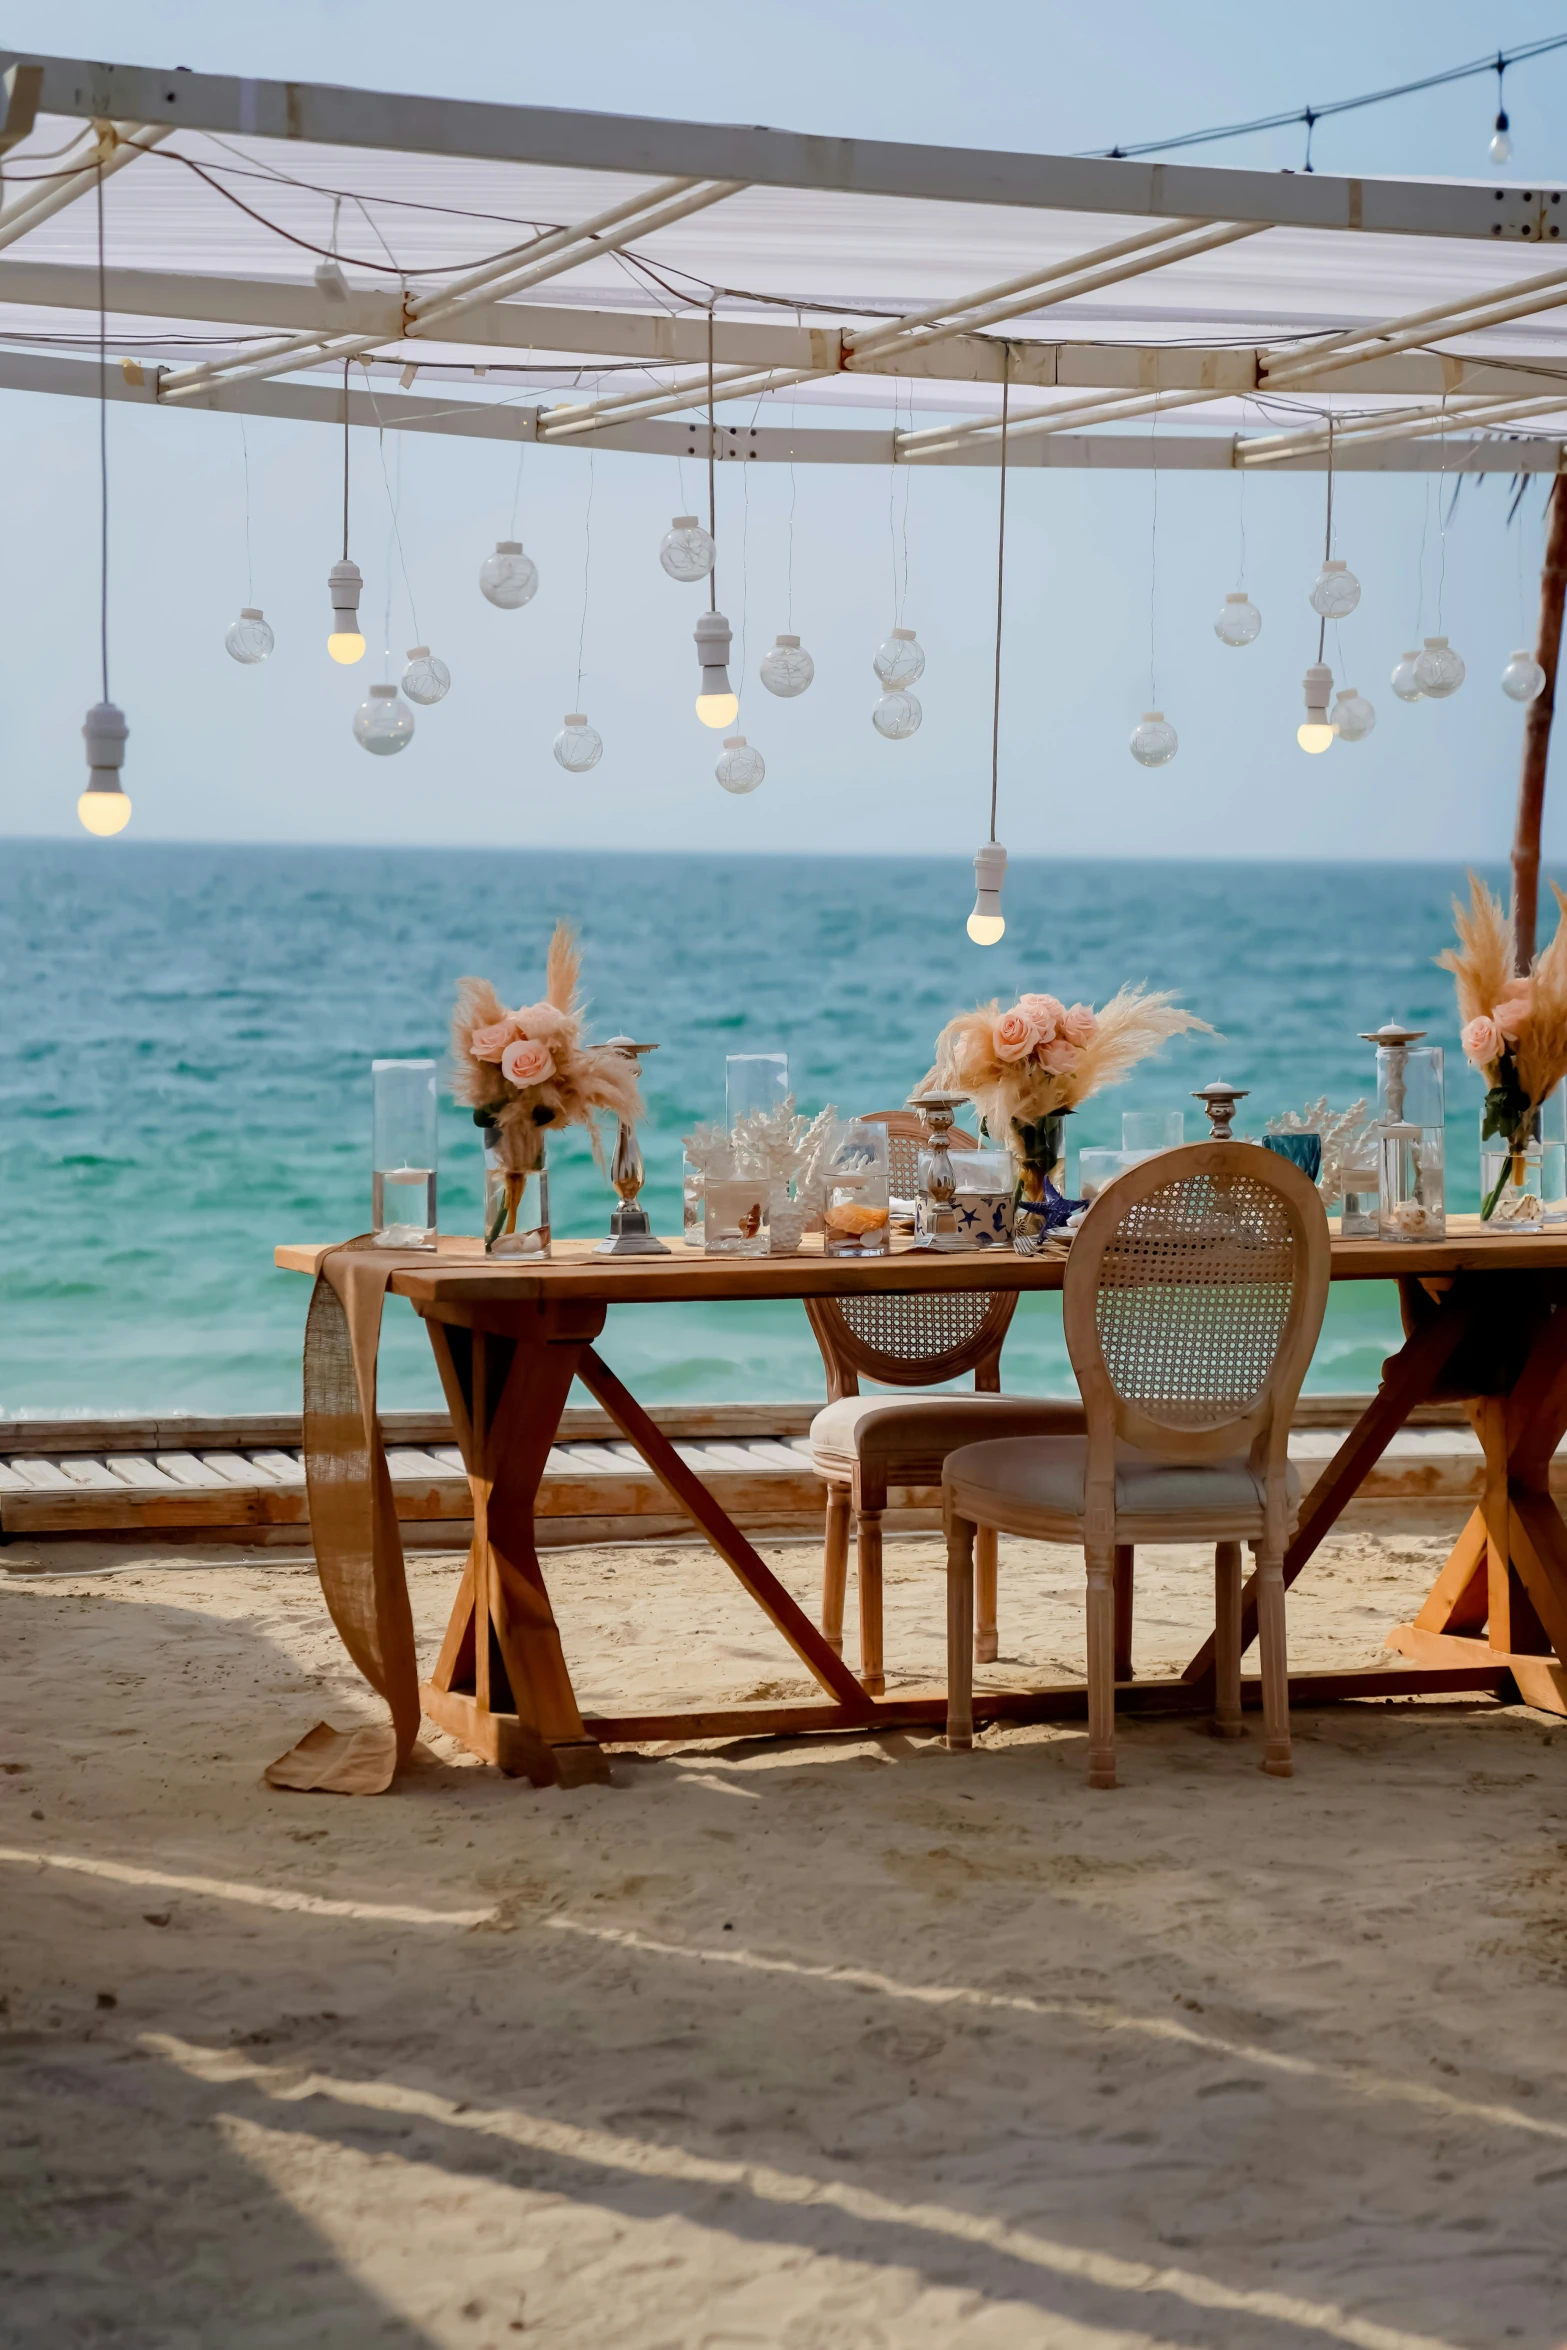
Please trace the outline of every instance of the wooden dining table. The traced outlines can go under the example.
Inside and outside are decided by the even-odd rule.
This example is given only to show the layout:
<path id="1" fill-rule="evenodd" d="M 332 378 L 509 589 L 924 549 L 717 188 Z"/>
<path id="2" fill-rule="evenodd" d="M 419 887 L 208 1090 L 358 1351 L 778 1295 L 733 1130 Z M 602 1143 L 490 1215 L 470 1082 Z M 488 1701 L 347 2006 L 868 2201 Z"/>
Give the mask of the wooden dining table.
<path id="1" fill-rule="evenodd" d="M 501 1261 L 433 1256 L 394 1271 L 388 1289 L 410 1303 L 427 1329 L 472 1491 L 472 1540 L 441 1651 L 419 1692 L 425 1715 L 483 1759 L 541 1785 L 606 1778 L 608 1746 L 670 1740 L 938 1726 L 946 1715 L 944 1688 L 871 1697 L 595 1346 L 612 1308 L 960 1290 L 1059 1290 L 1067 1252 L 930 1254 L 897 1242 L 886 1258 L 828 1258 L 811 1242 L 801 1254 L 752 1258 L 709 1255 L 674 1238 L 665 1257 L 604 1257 L 588 1242 L 556 1241 L 551 1257 Z M 1567 1527 L 1549 1492 L 1549 1467 L 1567 1419 L 1567 1233 L 1506 1236 L 1456 1216 L 1441 1243 L 1332 1238 L 1332 1279 L 1398 1283 L 1406 1337 L 1365 1409 L 1307 1495 L 1284 1565 L 1288 1584 L 1303 1572 L 1393 1437 L 1421 1403 L 1462 1398 L 1485 1455 L 1485 1492 L 1413 1622 L 1389 1628 L 1389 1662 L 1370 1669 L 1292 1673 L 1292 1704 L 1478 1691 L 1567 1714 Z M 593 1715 L 580 1711 L 535 1537 L 534 1506 L 564 1405 L 579 1379 L 690 1517 L 818 1684 L 817 1699 Z M 1214 1643 L 1207 1641 L 1179 1675 L 1121 1681 L 1117 1707 L 1144 1714 L 1211 1710 Z M 1085 1684 L 974 1689 L 979 1720 L 1028 1722 L 1085 1716 Z M 315 1275 L 330 1247 L 280 1245 L 278 1266 Z M 1255 1591 L 1247 1586 L 1243 1640 L 1256 1636 Z M 1260 1704 L 1260 1682 L 1246 1682 L 1243 1702 Z"/>

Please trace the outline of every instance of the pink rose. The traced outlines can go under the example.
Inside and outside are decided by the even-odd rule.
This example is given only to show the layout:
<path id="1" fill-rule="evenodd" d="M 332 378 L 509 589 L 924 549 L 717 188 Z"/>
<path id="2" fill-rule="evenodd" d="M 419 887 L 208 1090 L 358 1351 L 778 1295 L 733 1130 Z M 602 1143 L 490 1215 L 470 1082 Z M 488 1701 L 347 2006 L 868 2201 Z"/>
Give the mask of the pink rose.
<path id="1" fill-rule="evenodd" d="M 1059 1030 L 1062 1037 L 1076 1046 L 1085 1046 L 1096 1033 L 1097 1021 L 1092 1008 L 1078 1002 L 1063 1012 L 1059 1022 Z"/>
<path id="2" fill-rule="evenodd" d="M 1497 1059 L 1503 1048 L 1503 1035 L 1495 1020 L 1482 1014 L 1475 1017 L 1462 1028 L 1460 1041 L 1463 1051 L 1473 1065 L 1482 1069 Z"/>
<path id="3" fill-rule="evenodd" d="M 1017 1010 L 1035 1026 L 1041 1040 L 1047 1040 L 1057 1032 L 1064 1016 L 1064 1008 L 1059 999 L 1047 993 L 1023 994 L 1019 999 Z"/>
<path id="4" fill-rule="evenodd" d="M 1503 993 L 1490 1017 L 1503 1037 L 1510 1040 L 1516 1038 L 1521 1027 L 1531 1019 L 1533 1008 L 1533 983 L 1527 979 L 1521 979 L 1512 983 Z"/>
<path id="5" fill-rule="evenodd" d="M 471 1057 L 481 1061 L 499 1062 L 507 1046 L 524 1032 L 521 1014 L 508 1012 L 498 1020 L 476 1028 L 471 1033 L 469 1050 Z"/>
<path id="6" fill-rule="evenodd" d="M 992 1023 L 992 1048 L 996 1059 L 1004 1063 L 1016 1062 L 1028 1056 L 1040 1041 L 1039 1030 L 1021 1009 L 1013 1008 Z"/>
<path id="7" fill-rule="evenodd" d="M 512 1084 L 520 1089 L 542 1083 L 555 1075 L 555 1066 L 552 1055 L 546 1046 L 531 1038 L 521 1037 L 507 1045 L 500 1058 L 501 1073 Z"/>
<path id="8" fill-rule="evenodd" d="M 1080 1048 L 1064 1037 L 1059 1037 L 1045 1044 L 1040 1049 L 1038 1057 L 1044 1068 L 1052 1074 L 1065 1075 L 1075 1069 L 1080 1058 Z"/>

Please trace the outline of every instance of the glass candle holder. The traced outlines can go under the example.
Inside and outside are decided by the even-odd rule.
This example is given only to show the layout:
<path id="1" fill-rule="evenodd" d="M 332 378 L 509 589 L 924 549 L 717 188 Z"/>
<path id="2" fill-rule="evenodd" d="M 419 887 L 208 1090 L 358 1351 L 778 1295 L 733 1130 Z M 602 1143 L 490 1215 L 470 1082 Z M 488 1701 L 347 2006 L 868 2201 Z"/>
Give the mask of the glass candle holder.
<path id="1" fill-rule="evenodd" d="M 1340 1232 L 1342 1238 L 1377 1238 L 1380 1231 L 1380 1177 L 1378 1151 L 1373 1134 L 1362 1137 L 1352 1153 L 1343 1160 L 1340 1169 Z"/>
<path id="2" fill-rule="evenodd" d="M 774 1111 L 781 1107 L 789 1092 L 788 1061 L 785 1053 L 732 1055 L 726 1059 L 726 1120 L 731 1132 L 739 1120 L 758 1111 Z"/>
<path id="3" fill-rule="evenodd" d="M 491 1126 L 480 1129 L 484 1155 L 484 1229 L 486 1254 L 499 1258 L 551 1255 L 548 1178 L 542 1142 L 537 1169 L 524 1174 L 507 1165 L 507 1139 L 500 1127 Z"/>
<path id="4" fill-rule="evenodd" d="M 1445 1085 L 1442 1047 L 1396 1045 L 1378 1048 L 1378 1121 L 1385 1141 L 1379 1155 L 1381 1194 L 1378 1229 L 1384 1239 L 1439 1240 L 1445 1237 Z M 1395 1197 L 1389 1192 L 1390 1166 L 1386 1138 L 1395 1128 L 1418 1128 L 1418 1138 L 1412 1146 L 1401 1136 L 1398 1161 L 1400 1189 Z"/>
<path id="5" fill-rule="evenodd" d="M 1184 1113 L 1179 1109 L 1167 1110 L 1124 1110 L 1122 1116 L 1122 1151 L 1149 1154 L 1182 1146 L 1184 1142 Z"/>
<path id="6" fill-rule="evenodd" d="M 702 1246 L 704 1169 L 686 1154 L 682 1160 L 683 1237 L 688 1246 Z"/>
<path id="7" fill-rule="evenodd" d="M 769 1253 L 768 1215 L 770 1186 L 767 1177 L 736 1173 L 732 1159 L 724 1166 L 708 1168 L 702 1191 L 702 1245 L 708 1253 L 742 1256 L 763 1256 Z"/>
<path id="8" fill-rule="evenodd" d="M 372 1065 L 372 1229 L 376 1245 L 392 1248 L 435 1249 L 437 1227 L 437 1104 L 434 1060 L 373 1060 Z"/>
<path id="9" fill-rule="evenodd" d="M 1436 1187 L 1434 1199 L 1431 1192 L 1431 1166 L 1424 1137 L 1425 1130 L 1411 1122 L 1387 1123 L 1380 1128 L 1378 1231 L 1382 1239 L 1401 1242 L 1439 1241 L 1445 1234 L 1445 1214 L 1442 1201 L 1440 1162 L 1435 1167 Z"/>
<path id="10" fill-rule="evenodd" d="M 1086 1204 L 1091 1204 L 1106 1186 L 1125 1170 L 1153 1154 L 1145 1150 L 1084 1147 L 1078 1152 L 1078 1177 L 1077 1194 Z"/>
<path id="11" fill-rule="evenodd" d="M 1541 1232 L 1545 1227 L 1542 1143 L 1534 1141 L 1515 1151 L 1496 1138 L 1482 1138 L 1481 1151 L 1482 1214 L 1488 1230 L 1504 1230 L 1510 1233 Z"/>
<path id="12" fill-rule="evenodd" d="M 890 1164 L 887 1129 L 884 1125 L 851 1120 L 840 1126 L 827 1170 L 827 1192 L 824 1213 L 824 1250 L 828 1256 L 879 1257 L 890 1252 Z"/>
<path id="13" fill-rule="evenodd" d="M 1554 1226 L 1567 1223 L 1567 1087 L 1559 1086 L 1541 1106 L 1537 1114 L 1542 1153 L 1542 1201 L 1545 1224 Z"/>

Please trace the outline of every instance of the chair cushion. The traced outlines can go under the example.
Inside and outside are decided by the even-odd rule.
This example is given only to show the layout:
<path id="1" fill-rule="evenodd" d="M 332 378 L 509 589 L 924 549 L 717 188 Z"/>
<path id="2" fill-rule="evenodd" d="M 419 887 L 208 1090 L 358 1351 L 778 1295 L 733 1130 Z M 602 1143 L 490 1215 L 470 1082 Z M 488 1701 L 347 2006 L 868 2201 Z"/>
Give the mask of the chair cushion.
<path id="1" fill-rule="evenodd" d="M 842 1481 L 861 1469 L 900 1483 L 939 1483 L 946 1454 L 986 1437 L 1005 1438 L 1081 1433 L 1085 1424 L 1080 1403 L 968 1393 L 921 1393 L 903 1397 L 880 1395 L 849 1397 L 827 1406 L 813 1419 L 810 1432 L 813 1463 L 819 1474 Z"/>
<path id="2" fill-rule="evenodd" d="M 1015 1532 L 1076 1537 L 1082 1516 L 1087 1445 L 1085 1437 L 1058 1433 L 1024 1440 L 978 1442 L 951 1453 L 943 1473 L 944 1493 L 955 1515 Z M 1243 1456 L 1196 1463 L 1168 1462 L 1124 1446 L 1118 1448 L 1115 1493 L 1116 1520 L 1129 1537 L 1141 1527 L 1144 1539 L 1254 1538 L 1263 1532 L 1264 1484 Z M 1288 1517 L 1292 1524 L 1300 1506 L 1300 1479 L 1292 1464 L 1287 1471 Z"/>

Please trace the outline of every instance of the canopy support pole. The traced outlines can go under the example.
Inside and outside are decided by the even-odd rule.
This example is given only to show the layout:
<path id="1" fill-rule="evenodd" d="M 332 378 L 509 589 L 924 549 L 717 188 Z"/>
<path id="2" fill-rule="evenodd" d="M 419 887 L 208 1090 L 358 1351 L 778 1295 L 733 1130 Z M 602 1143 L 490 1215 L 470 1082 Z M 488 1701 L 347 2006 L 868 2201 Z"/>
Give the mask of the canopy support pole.
<path id="1" fill-rule="evenodd" d="M 1545 672 L 1544 689 L 1526 710 L 1516 829 L 1512 854 L 1515 954 L 1517 971 L 1526 975 L 1535 952 L 1543 806 L 1567 585 L 1567 489 L 1559 472 L 1549 494 L 1547 544 L 1542 568 L 1540 605 L 1535 657 Z"/>

